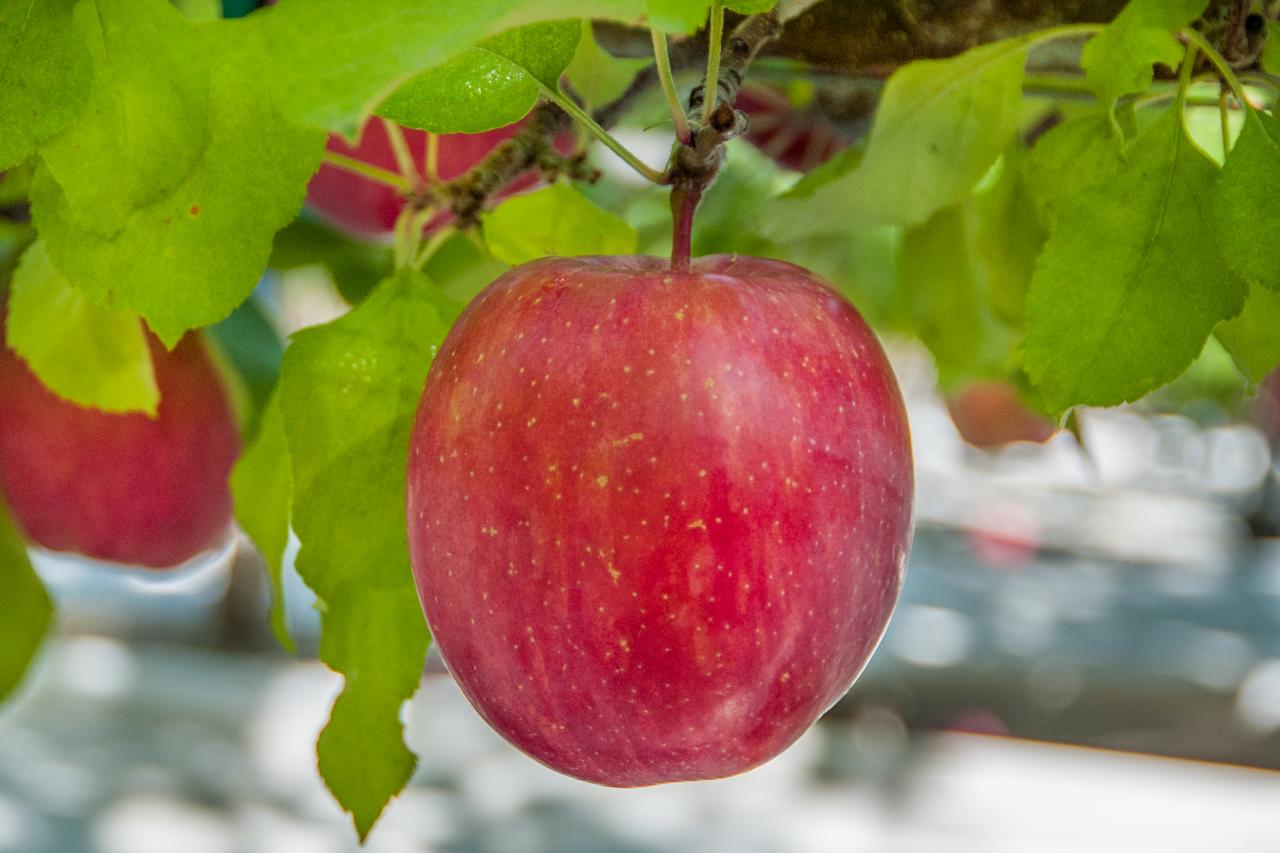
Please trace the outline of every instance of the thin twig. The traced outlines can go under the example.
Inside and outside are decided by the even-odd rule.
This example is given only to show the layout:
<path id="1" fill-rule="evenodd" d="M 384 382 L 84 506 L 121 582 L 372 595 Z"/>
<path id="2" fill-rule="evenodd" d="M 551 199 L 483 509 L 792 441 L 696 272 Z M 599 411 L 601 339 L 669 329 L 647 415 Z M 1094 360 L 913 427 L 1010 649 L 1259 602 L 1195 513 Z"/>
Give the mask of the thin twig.
<path id="1" fill-rule="evenodd" d="M 544 96 L 586 127 L 600 141 L 620 158 L 645 178 L 660 185 L 667 183 L 666 174 L 647 165 L 597 123 L 589 113 L 561 91 L 545 86 L 541 86 Z"/>
<path id="2" fill-rule="evenodd" d="M 690 136 L 690 127 L 675 90 L 669 59 L 666 35 L 655 28 L 651 30 L 657 74 L 675 125 L 677 139 L 682 143 L 688 143 Z"/>
<path id="3" fill-rule="evenodd" d="M 403 193 L 409 190 L 408 181 L 402 176 L 396 173 L 331 150 L 325 150 L 323 157 L 323 162 L 336 167 L 388 185 Z"/>
<path id="4" fill-rule="evenodd" d="M 439 134 L 428 132 L 426 138 L 425 163 L 425 174 L 428 184 L 435 184 L 439 182 Z"/>
<path id="5" fill-rule="evenodd" d="M 707 58 L 707 68 L 705 80 L 705 86 L 709 88 L 714 80 L 718 80 L 721 64 L 721 48 L 724 24 L 724 8 L 720 0 L 712 0 L 710 10 L 708 27 L 709 43 Z M 715 107 L 713 102 L 708 101 L 704 106 L 701 118 L 702 125 L 709 124 Z"/>
<path id="6" fill-rule="evenodd" d="M 405 137 L 399 124 L 385 118 L 381 120 L 393 151 L 398 168 L 410 187 L 415 187 L 423 184 L 423 179 L 417 168 Z"/>
<path id="7" fill-rule="evenodd" d="M 695 129 L 690 143 L 676 146 L 668 169 L 673 184 L 704 189 L 713 180 L 723 158 L 723 144 L 747 130 L 746 116 L 735 110 L 733 105 L 749 64 L 763 46 L 781 33 L 781 25 L 773 11 L 747 17 L 734 30 L 725 44 L 715 79 L 715 94 L 709 111 L 705 104 L 706 84 L 696 86 L 689 96 L 688 113 L 691 118 L 700 114 L 709 116 L 708 120 Z"/>
<path id="8" fill-rule="evenodd" d="M 659 73 L 656 63 L 644 68 L 637 74 L 624 92 L 612 101 L 596 109 L 593 117 L 603 127 L 611 129 L 640 96 L 659 81 Z M 701 63 L 706 46 L 705 32 L 676 42 L 669 46 L 668 53 L 671 68 L 676 71 L 690 69 Z"/>
<path id="9" fill-rule="evenodd" d="M 1189 43 L 1197 47 L 1215 67 L 1238 100 L 1243 104 L 1249 103 L 1242 86 L 1234 71 L 1223 57 L 1205 38 L 1202 34 L 1192 28 L 1188 28 L 1183 31 L 1183 35 Z"/>

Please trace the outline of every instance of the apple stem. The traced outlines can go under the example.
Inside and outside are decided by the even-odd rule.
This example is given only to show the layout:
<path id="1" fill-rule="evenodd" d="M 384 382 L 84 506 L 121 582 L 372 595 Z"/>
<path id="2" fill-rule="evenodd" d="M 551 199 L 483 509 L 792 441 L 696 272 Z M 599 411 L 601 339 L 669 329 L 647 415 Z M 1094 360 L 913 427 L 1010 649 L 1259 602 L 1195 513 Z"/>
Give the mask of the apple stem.
<path id="1" fill-rule="evenodd" d="M 647 180 L 659 185 L 669 184 L 669 177 L 666 172 L 656 169 L 646 164 L 594 120 L 591 115 L 563 92 L 541 83 L 540 88 L 545 98 L 553 103 L 576 120 L 589 131 L 602 143 Z"/>
<path id="2" fill-rule="evenodd" d="M 676 92 L 671 68 L 666 35 L 658 30 L 651 28 L 651 34 L 654 50 L 656 72 L 663 92 L 672 115 L 678 141 L 682 144 L 689 144 L 691 137 L 690 123 L 679 103 L 679 98 Z"/>
<path id="3" fill-rule="evenodd" d="M 671 202 L 673 221 L 673 241 L 671 259 L 672 270 L 676 272 L 688 272 L 690 268 L 691 256 L 692 230 L 695 212 L 703 193 L 702 187 L 674 188 L 671 194 Z"/>

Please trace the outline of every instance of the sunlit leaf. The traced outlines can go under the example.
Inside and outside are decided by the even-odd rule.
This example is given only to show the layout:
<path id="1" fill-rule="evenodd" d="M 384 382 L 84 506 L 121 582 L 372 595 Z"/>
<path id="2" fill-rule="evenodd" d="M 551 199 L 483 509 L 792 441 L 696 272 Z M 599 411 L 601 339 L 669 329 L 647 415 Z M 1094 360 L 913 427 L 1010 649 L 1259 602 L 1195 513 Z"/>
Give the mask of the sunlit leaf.
<path id="1" fill-rule="evenodd" d="M 0 169 L 8 168 L 24 159 L 34 148 L 54 135 L 76 116 L 88 98 L 93 71 L 88 48 L 71 19 L 76 0 L 13 0 L 0 5 Z"/>
<path id="2" fill-rule="evenodd" d="M 1044 222 L 1051 223 L 1061 200 L 1070 194 L 1112 178 L 1123 163 L 1121 145 L 1106 114 L 1098 112 L 1072 118 L 1053 128 L 1039 138 L 1031 149 L 1026 170 L 1028 185 Z"/>
<path id="3" fill-rule="evenodd" d="M 301 120 L 352 136 L 380 102 L 413 76 L 459 56 L 486 36 L 497 35 L 518 26 L 553 20 L 600 18 L 633 21 L 644 11 L 640 0 L 476 0 L 463 4 L 436 2 L 406 3 L 401 0 L 284 0 L 272 13 L 269 25 L 274 66 L 272 76 L 287 112 Z"/>
<path id="4" fill-rule="evenodd" d="M 637 237 L 635 229 L 619 217 L 597 206 L 568 184 L 560 183 L 534 192 L 518 195 L 505 201 L 485 217 L 484 230 L 486 241 L 493 255 L 504 262 L 515 265 L 541 257 L 607 254 L 630 254 L 636 251 Z"/>
<path id="5" fill-rule="evenodd" d="M 1224 163 L 1214 201 L 1216 231 L 1226 262 L 1246 279 L 1280 291 L 1280 243 L 1274 230 L 1280 219 L 1280 118 L 1250 109 L 1246 111 L 1244 127 Z"/>
<path id="6" fill-rule="evenodd" d="M 590 109 L 612 101 L 624 92 L 640 69 L 649 63 L 647 59 L 632 59 L 615 57 L 600 47 L 594 36 L 589 22 L 583 20 L 581 38 L 571 63 L 565 70 L 575 92 L 581 97 L 586 108 Z"/>
<path id="7" fill-rule="evenodd" d="M 1219 325 L 1214 334 L 1231 355 L 1236 364 L 1252 383 L 1256 383 L 1280 365 L 1280 293 L 1252 285 L 1245 305 L 1239 316 Z"/>
<path id="8" fill-rule="evenodd" d="M 104 240 L 121 230 L 132 213 L 162 199 L 185 180 L 210 145 L 209 84 L 212 60 L 206 42 L 170 3 L 157 0 L 86 0 L 76 8 L 74 27 L 92 51 L 94 73 L 92 92 L 84 109 L 57 137 L 41 147 L 40 154 L 48 173 L 59 185 L 65 204 L 61 215 L 78 229 Z"/>
<path id="9" fill-rule="evenodd" d="M 1158 63 L 1172 68 L 1177 66 L 1185 50 L 1176 37 L 1176 33 L 1199 17 L 1208 5 L 1208 0 L 1131 0 L 1107 27 L 1085 45 L 1081 60 L 1089 85 L 1108 107 L 1122 95 L 1142 92 L 1151 86 L 1154 65 Z"/>
<path id="10" fill-rule="evenodd" d="M 951 59 L 912 62 L 897 71 L 887 82 L 863 159 L 857 168 L 842 174 L 833 166 L 830 182 L 817 187 L 812 180 L 802 186 L 804 195 L 782 198 L 770 223 L 770 232 L 777 237 L 836 231 L 874 224 L 918 225 L 937 211 L 963 199 L 990 168 L 1016 132 L 1021 108 L 1021 84 L 1029 40 L 1020 37 L 978 47 Z"/>
<path id="11" fill-rule="evenodd" d="M 322 659 L 346 678 L 344 691 L 318 744 L 320 769 L 330 790 L 352 817 L 363 838 L 388 802 L 406 783 L 416 760 L 403 743 L 399 709 L 417 688 L 429 639 L 409 568 L 405 519 L 405 474 L 409 433 L 430 362 L 446 330 L 434 303 L 434 284 L 421 274 L 404 269 L 377 287 L 357 309 L 333 322 L 297 333 L 284 358 L 280 398 L 294 481 L 293 526 L 301 542 L 296 568 L 322 602 Z"/>
<path id="12" fill-rule="evenodd" d="M 69 284 L 51 264 L 42 242 L 36 242 L 26 251 L 14 275 L 8 305 L 7 342 L 53 393 L 78 404 L 113 412 L 142 411 L 155 416 L 159 401 L 159 392 L 142 324 L 136 315 L 96 305 Z"/>
<path id="13" fill-rule="evenodd" d="M 534 24 L 485 39 L 448 62 L 417 75 L 398 88 L 377 110 L 378 114 L 406 126 L 439 133 L 458 132 L 477 133 L 510 124 L 525 115 L 537 101 L 542 86 L 555 89 L 561 74 L 572 59 L 582 31 L 579 21 L 558 21 Z"/>
<path id="14" fill-rule="evenodd" d="M 40 580 L 32 568 L 24 545 L 6 514 L 4 506 L 0 503 L 0 626 L 4 626 L 4 641 L 0 643 L 0 701 L 9 696 L 22 680 L 53 622 L 53 605 Z"/>
<path id="15" fill-rule="evenodd" d="M 231 474 L 230 483 L 234 499 L 236 522 L 255 544 L 267 567 L 271 593 L 270 624 L 277 639 L 284 648 L 293 651 L 295 647 L 287 627 L 282 572 L 283 557 L 288 541 L 290 503 L 292 496 L 292 469 L 277 393 L 271 397 L 262 416 L 257 436 L 237 462 Z"/>
<path id="16" fill-rule="evenodd" d="M 1069 196 L 1061 202 L 1056 224 L 1038 264 L 1026 305 L 1025 365 L 1048 407 L 1057 413 L 1077 404 L 1112 405 L 1135 399 L 1175 378 L 1197 357 L 1215 324 L 1241 311 L 1247 286 L 1227 268 L 1211 238 L 1210 204 L 1218 168 L 1187 139 L 1175 110 L 1169 109 L 1134 142 L 1126 164 L 1112 181 Z"/>
<path id="17" fill-rule="evenodd" d="M 38 170 L 32 190 L 32 212 L 51 259 L 69 282 L 95 300 L 138 312 L 167 345 L 172 345 L 187 329 L 221 320 L 252 291 L 266 265 L 274 232 L 294 217 L 302 203 L 307 181 L 319 164 L 325 135 L 318 131 L 300 129 L 282 118 L 259 79 L 265 59 L 259 23 L 252 18 L 211 24 L 199 29 L 201 54 L 216 57 L 207 100 L 209 138 L 178 182 L 147 204 L 132 211 L 123 227 L 108 236 L 74 209 L 71 199 L 50 168 Z M 121 173 L 103 172 L 94 179 L 103 193 L 120 180 L 127 192 L 138 184 L 131 165 Z M 182 157 L 177 151 L 160 154 L 146 153 L 146 160 L 132 161 L 147 172 L 151 158 Z"/>

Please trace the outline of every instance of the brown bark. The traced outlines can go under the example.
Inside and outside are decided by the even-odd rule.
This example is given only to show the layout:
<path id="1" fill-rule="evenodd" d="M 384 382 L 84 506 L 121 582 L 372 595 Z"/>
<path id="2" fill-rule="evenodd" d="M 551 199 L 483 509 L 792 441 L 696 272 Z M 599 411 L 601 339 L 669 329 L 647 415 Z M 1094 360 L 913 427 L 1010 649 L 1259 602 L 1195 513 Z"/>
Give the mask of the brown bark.
<path id="1" fill-rule="evenodd" d="M 1109 21 L 1124 7 L 1126 0 L 823 0 L 787 24 L 781 37 L 765 48 L 764 55 L 803 61 L 832 72 L 879 76 L 911 60 L 950 57 L 976 45 L 1021 33 L 1062 24 Z M 621 56 L 649 56 L 649 32 L 610 23 L 596 23 L 597 37 L 608 51 Z M 1231 17 L 1240 0 L 1212 0 L 1205 16 L 1207 36 L 1215 33 L 1213 23 Z"/>
<path id="2" fill-rule="evenodd" d="M 825 0 L 788 24 L 781 38 L 765 49 L 768 55 L 797 59 L 834 71 L 867 73 L 896 66 L 912 60 L 953 56 L 973 46 L 1017 34 L 1060 24 L 1109 21 L 1124 5 L 1125 0 Z"/>

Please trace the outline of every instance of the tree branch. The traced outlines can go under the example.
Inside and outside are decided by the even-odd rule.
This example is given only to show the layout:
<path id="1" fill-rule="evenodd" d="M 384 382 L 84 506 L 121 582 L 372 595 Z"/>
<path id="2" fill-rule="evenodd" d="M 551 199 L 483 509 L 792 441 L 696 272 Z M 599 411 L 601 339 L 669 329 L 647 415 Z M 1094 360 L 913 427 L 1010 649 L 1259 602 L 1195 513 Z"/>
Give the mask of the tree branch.
<path id="1" fill-rule="evenodd" d="M 723 159 L 723 146 L 729 140 L 744 133 L 747 128 L 746 116 L 732 107 L 751 61 L 765 44 L 774 39 L 783 31 L 775 12 L 771 11 L 743 19 L 735 28 L 725 44 L 716 80 L 716 106 L 711 110 L 707 123 L 699 126 L 705 95 L 705 84 L 696 85 L 689 96 L 688 112 L 694 136 L 689 144 L 676 144 L 669 169 L 673 186 L 687 192 L 696 189 L 699 194 L 711 182 Z"/>
<path id="2" fill-rule="evenodd" d="M 746 130 L 745 118 L 731 108 L 748 65 L 757 54 L 801 61 L 839 76 L 884 77 L 901 64 L 920 59 L 948 57 L 993 40 L 1060 24 L 1109 21 L 1125 4 L 1126 0 L 897 0 L 783 0 L 773 11 L 737 20 L 717 76 L 716 106 L 708 123 L 695 129 L 689 145 L 676 146 L 670 166 L 673 182 L 683 181 L 687 190 L 697 185 L 704 190 L 718 169 L 725 142 Z M 460 227 L 470 227 L 493 195 L 522 172 L 537 165 L 549 176 L 593 177 L 580 156 L 566 158 L 555 151 L 552 140 L 571 126 L 571 118 L 552 104 L 537 107 L 524 127 L 466 175 L 438 186 L 418 204 L 442 203 L 453 211 Z M 1242 0 L 1213 0 L 1200 27 L 1236 68 L 1255 58 L 1259 43 L 1253 31 L 1256 20 L 1241 14 Z M 597 21 L 593 30 L 601 46 L 615 56 L 651 56 L 652 40 L 648 30 Z M 656 66 L 650 65 L 638 73 L 620 97 L 594 111 L 595 120 L 606 129 L 615 125 L 641 94 L 660 82 Z M 671 43 L 669 60 L 674 71 L 694 68 L 706 57 L 706 32 Z M 689 113 L 696 116 L 705 93 L 700 85 L 690 94 Z M 1219 32 L 1213 23 L 1220 19 L 1226 23 Z"/>
<path id="3" fill-rule="evenodd" d="M 595 181 L 599 174 L 586 164 L 584 153 L 564 156 L 555 147 L 555 139 L 572 128 L 571 117 L 555 104 L 543 102 L 531 112 L 527 121 L 513 136 L 499 144 L 479 163 L 469 171 L 452 180 L 429 187 L 426 195 L 411 199 L 421 208 L 437 202 L 451 210 L 460 229 L 473 226 L 490 198 L 522 173 L 536 166 L 549 182 L 562 174 L 578 179 Z"/>
<path id="4" fill-rule="evenodd" d="M 693 88 L 688 101 L 688 115 L 693 137 L 686 143 L 678 141 L 673 147 L 668 169 L 672 190 L 670 199 L 673 221 L 672 269 L 679 272 L 689 270 L 694 213 L 706 189 L 713 181 L 723 161 L 725 142 L 747 131 L 747 117 L 733 106 L 748 66 L 763 46 L 781 33 L 782 27 L 776 9 L 746 18 L 736 26 L 723 46 L 717 71 L 714 107 L 705 109 L 706 83 Z"/>

